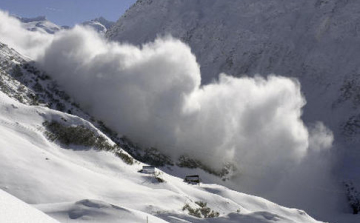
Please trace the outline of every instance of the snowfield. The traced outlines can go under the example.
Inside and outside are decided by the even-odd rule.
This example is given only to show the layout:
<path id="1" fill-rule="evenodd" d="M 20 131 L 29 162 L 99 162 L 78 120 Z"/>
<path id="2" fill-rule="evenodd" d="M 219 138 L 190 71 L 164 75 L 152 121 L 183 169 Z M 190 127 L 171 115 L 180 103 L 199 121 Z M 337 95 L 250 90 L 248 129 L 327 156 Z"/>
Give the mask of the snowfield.
<path id="1" fill-rule="evenodd" d="M 24 223 L 22 222 L 31 223 L 60 223 L 46 215 L 42 212 L 7 193 L 0 189 L 0 208 L 1 212 L 0 217 L 1 222 L 14 223 Z"/>
<path id="2" fill-rule="evenodd" d="M 133 165 L 126 164 L 112 153 L 89 148 L 72 146 L 66 148 L 48 140 L 44 135 L 45 128 L 41 125 L 45 121 L 55 120 L 68 125 L 83 125 L 96 131 L 92 124 L 78 117 L 66 114 L 43 107 L 30 106 L 19 103 L 0 91 L 0 149 L 0 180 L 0 188 L 39 209 L 61 222 L 146 222 L 146 218 L 151 222 L 288 222 L 318 222 L 301 210 L 285 208 L 261 198 L 244 194 L 230 190 L 222 186 L 211 184 L 192 185 L 184 183 L 182 179 L 169 175 L 157 169 L 158 176 L 166 182 L 160 183 L 153 176 L 139 173 L 143 163 L 137 162 Z M 190 216 L 183 208 L 186 204 L 194 208 L 198 208 L 197 201 L 206 202 L 208 207 L 219 213 L 220 217 L 207 219 Z M 1 213 L 6 210 L 6 205 L 1 205 Z"/>

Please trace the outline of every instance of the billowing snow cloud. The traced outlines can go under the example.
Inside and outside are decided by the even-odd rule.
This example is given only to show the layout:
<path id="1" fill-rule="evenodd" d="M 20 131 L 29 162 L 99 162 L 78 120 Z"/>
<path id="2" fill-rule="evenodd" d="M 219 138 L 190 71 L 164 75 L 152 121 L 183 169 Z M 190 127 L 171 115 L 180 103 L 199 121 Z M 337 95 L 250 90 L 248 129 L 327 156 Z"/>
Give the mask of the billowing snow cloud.
<path id="1" fill-rule="evenodd" d="M 106 42 L 95 33 L 79 26 L 71 31 L 57 35 L 39 62 L 83 107 L 97 118 L 102 120 L 112 128 L 144 145 L 157 147 L 169 155 L 178 156 L 184 153 L 201 160 L 213 166 L 220 167 L 225 161 L 234 161 L 239 164 L 243 161 L 260 163 L 278 168 L 300 161 L 308 149 L 309 137 L 307 130 L 300 118 L 301 108 L 305 102 L 301 94 L 299 83 L 295 80 L 276 76 L 248 78 L 235 78 L 222 74 L 218 82 L 200 87 L 200 72 L 196 59 L 187 45 L 170 37 L 159 39 L 152 43 L 145 44 L 141 48 L 132 46 Z"/>
<path id="2" fill-rule="evenodd" d="M 201 87 L 201 74 L 195 57 L 188 46 L 180 41 L 169 37 L 159 38 L 154 42 L 138 47 L 130 45 L 109 42 L 92 30 L 78 26 L 71 30 L 59 32 L 52 37 L 47 37 L 42 48 L 37 43 L 43 41 L 44 36 L 20 30 L 16 22 L 0 13 L 1 19 L 7 19 L 11 24 L 0 23 L 1 41 L 9 41 L 30 53 L 36 47 L 35 56 L 40 65 L 87 111 L 121 134 L 129 136 L 133 140 L 146 146 L 158 147 L 162 152 L 175 158 L 183 154 L 200 160 L 212 167 L 219 168 L 226 162 L 236 163 L 240 174 L 233 181 L 258 191 L 270 191 L 279 184 L 283 185 L 293 168 L 304 179 L 311 170 L 309 162 L 304 162 L 310 154 L 323 151 L 331 147 L 333 139 L 332 133 L 322 124 L 317 124 L 309 131 L 301 119 L 302 109 L 305 103 L 298 80 L 272 75 L 266 78 L 258 76 L 253 78 L 247 77 L 235 78 L 222 73 L 218 81 Z M 307 171 L 300 171 L 302 164 L 306 165 Z M 28 38 L 32 43 L 26 44 L 21 42 Z M 16 34 L 19 38 L 11 38 Z M 15 27 L 6 29 L 10 25 Z"/>
<path id="3" fill-rule="evenodd" d="M 13 17 L 10 17 L 8 13 L 0 10 L 0 41 L 9 45 L 10 47 L 14 48 L 21 53 L 31 58 L 35 58 L 39 56 L 43 51 L 45 46 L 46 46 L 50 43 L 52 39 L 52 35 L 38 32 L 30 32 L 26 30 L 21 26 L 21 22 L 17 19 Z"/>

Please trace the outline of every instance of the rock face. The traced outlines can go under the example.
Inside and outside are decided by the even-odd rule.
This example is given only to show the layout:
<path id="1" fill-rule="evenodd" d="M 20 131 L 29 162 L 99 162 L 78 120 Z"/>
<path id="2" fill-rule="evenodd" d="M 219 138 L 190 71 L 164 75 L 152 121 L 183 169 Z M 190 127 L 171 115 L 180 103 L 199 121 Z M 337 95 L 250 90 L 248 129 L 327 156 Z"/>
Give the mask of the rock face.
<path id="1" fill-rule="evenodd" d="M 158 35 L 171 35 L 182 40 L 190 45 L 200 64 L 202 73 L 202 83 L 206 84 L 217 78 L 221 72 L 236 76 L 246 75 L 251 76 L 256 74 L 265 75 L 273 73 L 284 76 L 298 78 L 307 101 L 304 111 L 304 120 L 308 123 L 322 121 L 335 133 L 336 143 L 347 146 L 359 143 L 360 123 L 359 107 L 360 103 L 360 38 L 360 13 L 360 2 L 353 0 L 312 0 L 308 1 L 288 0 L 271 0 L 267 1 L 259 0 L 224 1 L 216 0 L 178 0 L 174 1 L 160 0 L 138 0 L 117 22 L 106 34 L 109 39 L 124 42 L 139 44 L 154 40 Z"/>

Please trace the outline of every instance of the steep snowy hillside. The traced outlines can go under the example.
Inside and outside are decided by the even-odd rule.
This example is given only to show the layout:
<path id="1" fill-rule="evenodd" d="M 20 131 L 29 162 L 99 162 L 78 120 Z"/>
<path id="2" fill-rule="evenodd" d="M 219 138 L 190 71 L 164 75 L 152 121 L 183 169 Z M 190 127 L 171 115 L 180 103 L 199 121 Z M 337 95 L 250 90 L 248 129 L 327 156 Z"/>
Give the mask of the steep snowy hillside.
<path id="1" fill-rule="evenodd" d="M 25 204 L 13 203 L 14 199 L 5 193 L 11 194 L 35 207 L 61 222 L 178 222 L 273 222 L 273 221 L 290 223 L 294 222 L 305 223 L 318 222 L 301 210 L 285 208 L 261 198 L 237 192 L 219 185 L 203 183 L 196 185 L 186 183 L 180 178 L 172 176 L 158 169 L 154 175 L 138 172 L 144 164 L 132 158 L 91 123 L 73 114 L 85 115 L 78 108 L 71 106 L 70 99 L 57 98 L 60 93 L 55 90 L 50 94 L 44 93 L 51 80 L 47 78 L 41 79 L 43 73 L 30 66 L 27 60 L 13 50 L 2 44 L 0 50 L 1 67 L 0 116 L 0 197 L 0 213 L 7 211 L 5 215 L 0 214 L 0 220 L 11 219 L 6 222 L 16 222 L 11 209 L 14 205 L 28 209 Z M 55 98 L 73 113 L 68 114 L 45 107 L 46 103 L 51 103 Z M 45 102 L 34 103 L 31 94 L 36 84 L 44 90 L 35 93 Z M 39 218 L 39 222 L 47 218 L 31 210 L 31 216 Z M 182 169 L 190 173 L 198 170 Z M 205 178 L 211 176 L 204 173 Z"/>
<path id="2" fill-rule="evenodd" d="M 40 105 L 83 117 L 90 120 L 90 116 L 81 110 L 78 106 L 64 91 L 60 90 L 56 83 L 50 79 L 50 77 L 44 72 L 36 68 L 33 63 L 28 58 L 21 55 L 16 51 L 8 47 L 7 45 L 0 42 L 0 90 L 9 96 L 16 99 L 22 103 L 30 105 Z"/>
<path id="3" fill-rule="evenodd" d="M 40 17 L 30 18 L 23 18 L 19 17 L 17 18 L 21 21 L 24 28 L 31 31 L 35 31 L 43 33 L 53 34 L 61 30 L 63 28 L 47 20 L 45 16 L 38 16 Z"/>
<path id="4" fill-rule="evenodd" d="M 203 83 L 209 83 L 222 72 L 236 76 L 261 74 L 266 75 L 273 73 L 284 76 L 298 78 L 307 102 L 304 108 L 303 118 L 307 124 L 311 123 L 317 120 L 322 121 L 334 132 L 336 149 L 333 154 L 339 162 L 335 172 L 340 181 L 353 181 L 359 188 L 360 182 L 358 175 L 360 168 L 359 162 L 360 154 L 359 148 L 360 118 L 359 108 L 360 58 L 359 26 L 360 16 L 359 12 L 360 6 L 360 1 L 317 0 L 303 1 L 292 0 L 288 1 L 276 0 L 265 1 L 261 0 L 224 1 L 216 0 L 177 0 L 173 1 L 161 0 L 138 0 L 117 22 L 107 33 L 108 39 L 127 42 L 139 45 L 154 39 L 159 35 L 171 35 L 182 40 L 190 45 L 201 67 Z"/>
<path id="5" fill-rule="evenodd" d="M 35 208 L 27 204 L 2 190 L 0 190 L 0 205 L 1 215 L 0 217 L 2 222 L 21 223 L 27 222 L 28 223 L 59 223 L 59 222 L 51 218 Z"/>

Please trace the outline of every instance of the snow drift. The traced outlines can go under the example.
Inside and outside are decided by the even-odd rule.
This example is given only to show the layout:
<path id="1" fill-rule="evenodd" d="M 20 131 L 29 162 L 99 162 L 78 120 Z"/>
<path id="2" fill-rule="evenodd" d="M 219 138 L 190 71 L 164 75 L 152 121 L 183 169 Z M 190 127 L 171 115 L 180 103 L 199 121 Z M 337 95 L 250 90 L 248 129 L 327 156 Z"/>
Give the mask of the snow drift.
<path id="1" fill-rule="evenodd" d="M 23 223 L 23 222 L 34 223 L 59 223 L 59 222 L 46 215 L 40 211 L 33 207 L 29 205 L 0 189 L 0 200 L 1 220 L 2 222 Z"/>
<path id="2" fill-rule="evenodd" d="M 272 75 L 265 78 L 260 76 L 236 78 L 222 73 L 218 81 L 202 86 L 200 70 L 195 57 L 188 46 L 180 41 L 171 37 L 161 37 L 153 42 L 145 44 L 140 47 L 108 41 L 94 31 L 78 26 L 68 31 L 61 31 L 52 36 L 35 34 L 22 29 L 16 22 L 1 11 L 0 40 L 15 46 L 19 45 L 28 55 L 32 55 L 39 63 L 83 108 L 115 130 L 146 146 L 153 146 L 175 158 L 183 154 L 196 158 L 215 168 L 220 168 L 224 163 L 231 162 L 236 164 L 241 174 L 235 182 L 244 184 L 243 179 L 248 179 L 248 190 L 267 192 L 274 190 L 278 184 L 285 182 L 291 170 L 304 176 L 311 172 L 311 168 L 307 171 L 298 171 L 308 154 L 324 152 L 331 147 L 333 137 L 331 131 L 319 123 L 310 132 L 301 119 L 302 109 L 305 103 L 298 80 Z M 328 168 L 319 174 L 327 176 Z M 317 162 L 306 162 L 306 166 L 312 165 Z"/>

